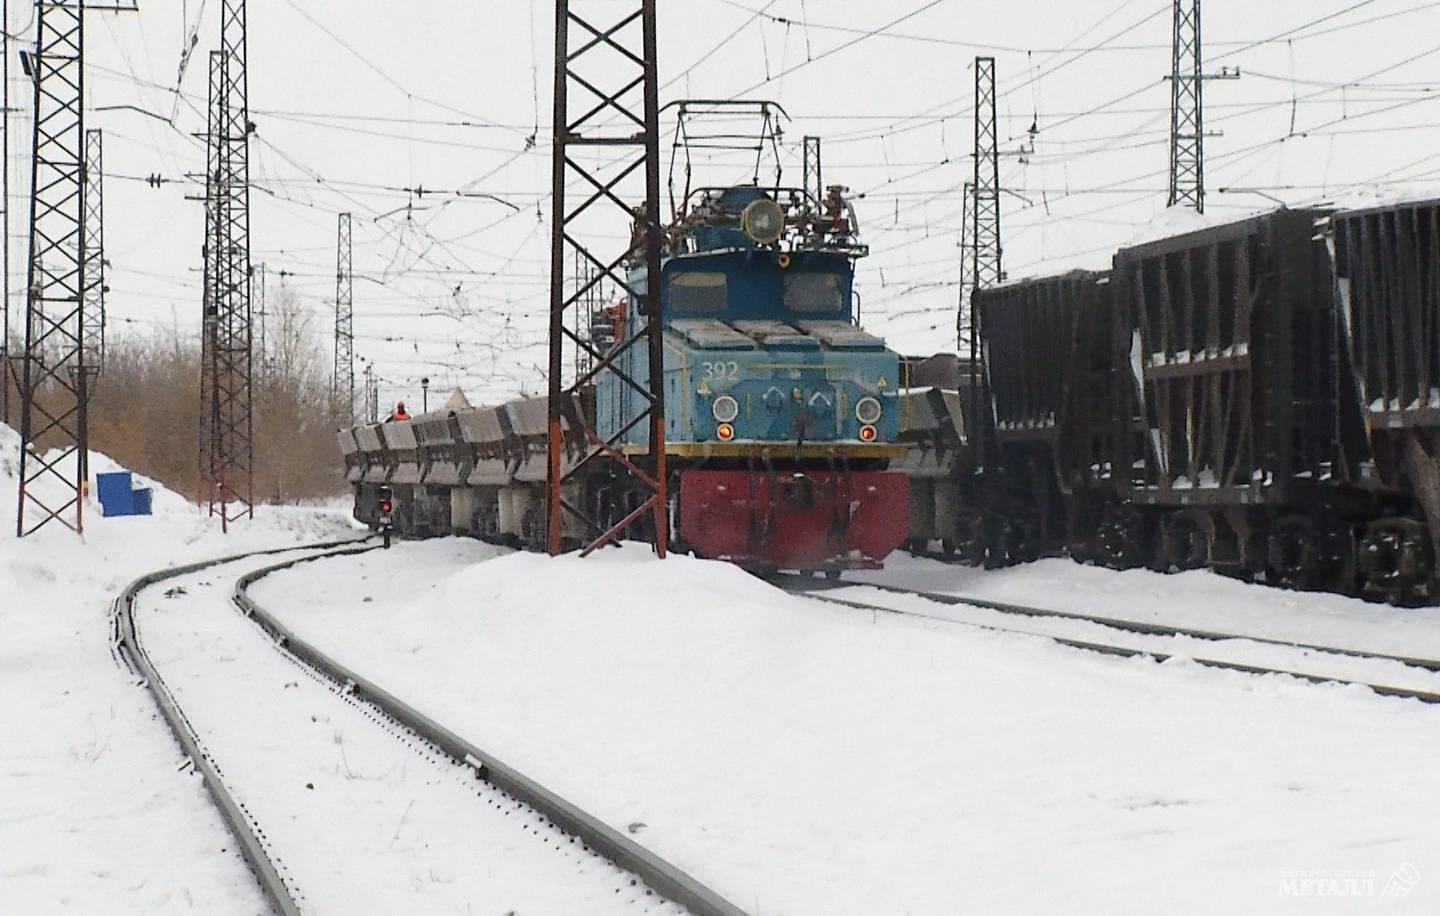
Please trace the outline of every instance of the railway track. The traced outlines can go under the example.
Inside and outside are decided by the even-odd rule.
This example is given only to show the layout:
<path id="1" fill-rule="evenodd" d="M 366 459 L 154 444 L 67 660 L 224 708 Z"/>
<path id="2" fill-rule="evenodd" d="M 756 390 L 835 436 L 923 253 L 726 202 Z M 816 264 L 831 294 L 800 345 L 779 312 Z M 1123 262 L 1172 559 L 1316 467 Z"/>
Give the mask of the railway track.
<path id="1" fill-rule="evenodd" d="M 115 655 L 149 688 L 188 759 L 204 783 L 271 907 L 280 914 L 354 911 L 358 899 L 368 908 L 422 910 L 475 902 L 496 911 L 601 913 L 618 910 L 734 916 L 743 912 L 688 874 L 303 641 L 248 595 L 248 586 L 270 573 L 306 562 L 374 549 L 355 542 L 333 542 L 304 548 L 257 552 L 153 573 L 131 583 L 114 602 Z"/>
<path id="2" fill-rule="evenodd" d="M 777 574 L 771 580 L 788 591 L 817 600 L 854 609 L 917 617 L 986 630 L 1041 637 L 1072 648 L 1125 657 L 1147 657 L 1162 662 L 1181 657 L 1204 667 L 1247 673 L 1283 675 L 1318 684 L 1344 684 L 1364 687 L 1380 695 L 1440 704 L 1440 660 L 1369 652 L 1352 649 L 1143 622 L 880 585 L 822 581 L 795 574 Z M 936 612 L 884 602 L 886 596 L 939 605 Z"/>

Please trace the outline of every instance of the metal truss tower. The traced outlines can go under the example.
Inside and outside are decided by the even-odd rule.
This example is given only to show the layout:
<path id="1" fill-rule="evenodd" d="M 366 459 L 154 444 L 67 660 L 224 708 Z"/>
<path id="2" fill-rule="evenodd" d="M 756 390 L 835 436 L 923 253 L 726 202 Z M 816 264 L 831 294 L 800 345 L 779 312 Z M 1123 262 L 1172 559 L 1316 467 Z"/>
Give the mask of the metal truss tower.
<path id="1" fill-rule="evenodd" d="M 332 379 L 332 402 L 336 419 L 348 425 L 353 421 L 355 412 L 354 393 L 355 382 L 354 361 L 352 248 L 351 213 L 341 213 L 338 217 L 337 248 L 337 274 L 334 355 L 334 367 Z"/>
<path id="2" fill-rule="evenodd" d="M 984 289 L 994 286 L 1003 279 L 1002 264 L 999 152 L 996 105 L 995 59 L 988 57 L 976 57 L 975 67 L 974 176 L 972 190 L 972 285 L 974 289 Z"/>
<path id="3" fill-rule="evenodd" d="M 257 380 L 263 380 L 269 369 L 269 353 L 267 337 L 267 270 L 265 262 L 254 267 L 252 282 L 256 333 L 255 354 L 255 374 Z"/>
<path id="4" fill-rule="evenodd" d="M 205 504 L 214 514 L 216 494 L 211 469 L 211 457 L 216 448 L 214 419 L 217 409 L 215 378 L 216 367 L 214 354 L 216 333 L 217 303 L 216 283 L 218 275 L 220 204 L 216 186 L 220 173 L 219 127 L 223 97 L 222 53 L 213 50 L 209 55 L 207 117 L 205 140 L 206 160 L 204 206 L 203 278 L 202 282 L 201 385 L 197 473 L 197 502 Z"/>
<path id="5" fill-rule="evenodd" d="M 600 0 L 556 0 L 552 181 L 553 196 L 548 381 L 547 547 L 552 556 L 562 552 L 564 523 L 572 516 L 585 554 L 624 535 L 629 528 L 649 516 L 655 552 L 663 559 L 668 545 L 668 502 L 664 444 L 665 438 L 660 264 L 663 232 L 660 211 L 656 0 L 617 3 Z M 638 331 L 625 333 L 607 353 L 599 353 L 566 326 L 566 313 L 605 277 L 639 307 Z M 610 516 L 568 498 L 567 481 L 601 455 L 609 455 L 628 478 Z M 598 379 L 607 377 L 622 390 L 620 415 L 607 436 L 598 435 L 582 394 Z M 603 240 L 621 218 L 633 222 L 632 243 L 619 252 L 601 254 L 592 245 Z M 579 289 L 567 289 L 566 252 L 575 249 L 597 270 Z M 567 346 L 587 349 L 593 365 L 567 385 L 562 375 Z M 643 204 L 637 207 L 623 197 L 636 175 L 643 176 Z M 627 267 L 642 265 L 643 293 L 630 284 Z M 567 197 L 570 178 L 576 179 L 578 204 Z M 572 114 L 571 89 L 577 96 Z"/>
<path id="6" fill-rule="evenodd" d="M 106 265 L 104 251 L 103 162 L 103 133 L 95 128 L 85 132 L 84 226 L 85 238 L 83 345 L 86 351 L 86 367 L 97 378 L 104 368 L 106 336 Z"/>
<path id="7" fill-rule="evenodd" d="M 366 422 L 374 423 L 378 421 L 378 381 L 375 374 L 375 363 L 366 361 L 364 372 L 364 388 L 362 413 Z"/>
<path id="8" fill-rule="evenodd" d="M 1203 90 L 1201 28 L 1201 0 L 1174 0 L 1171 86 L 1172 90 L 1170 143 L 1169 206 L 1188 206 L 1204 213 L 1204 157 Z"/>
<path id="9" fill-rule="evenodd" d="M 970 335 L 972 320 L 970 305 L 973 289 L 973 228 L 974 214 L 971 204 L 973 186 L 972 182 L 965 182 L 962 191 L 962 218 L 961 235 L 959 243 L 961 271 L 959 287 L 957 322 L 957 351 L 973 352 L 974 343 Z"/>
<path id="10" fill-rule="evenodd" d="M 202 477 L 211 514 L 219 514 L 223 531 L 232 520 L 253 516 L 254 428 L 252 402 L 252 337 L 248 146 L 250 131 L 246 67 L 246 0 L 225 0 L 222 6 L 221 50 L 211 53 L 211 123 L 207 138 L 207 200 L 206 293 L 202 390 Z"/>
<path id="11" fill-rule="evenodd" d="M 88 372 L 84 322 L 85 266 L 83 85 L 84 81 L 83 0 L 36 0 L 37 40 L 34 62 L 34 116 L 32 158 L 32 198 L 24 350 L 20 360 L 21 455 L 18 491 L 17 536 L 24 537 L 54 520 L 82 534 L 86 483 Z"/>
<path id="12" fill-rule="evenodd" d="M 968 314 L 968 344 L 970 363 L 972 407 L 975 416 L 981 415 L 982 367 L 980 340 L 982 331 L 973 307 L 973 291 L 992 287 L 1003 279 L 1002 259 L 999 152 L 996 100 L 995 58 L 978 56 L 975 60 L 974 120 L 974 175 L 970 193 L 971 212 L 970 237 L 971 272 L 969 277 L 971 300 L 962 307 L 962 318 Z M 984 444 L 976 441 L 975 446 L 979 450 Z"/>
<path id="13" fill-rule="evenodd" d="M 821 138 L 817 136 L 804 136 L 803 141 L 803 189 L 814 198 L 813 205 L 819 207 L 824 199 L 825 193 L 821 164 Z"/>

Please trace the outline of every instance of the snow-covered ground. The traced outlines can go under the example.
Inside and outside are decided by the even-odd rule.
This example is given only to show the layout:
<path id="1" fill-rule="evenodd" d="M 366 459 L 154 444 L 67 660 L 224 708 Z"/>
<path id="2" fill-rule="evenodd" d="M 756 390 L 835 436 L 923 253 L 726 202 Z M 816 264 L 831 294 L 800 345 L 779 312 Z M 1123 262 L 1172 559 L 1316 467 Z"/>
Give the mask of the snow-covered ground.
<path id="1" fill-rule="evenodd" d="M 1440 785 L 1440 709 L 1347 688 L 1079 653 L 1035 637 L 995 633 L 943 622 L 844 609 L 785 594 L 727 565 L 678 558 L 658 564 L 640 547 L 556 560 L 444 539 L 303 566 L 260 582 L 255 596 L 300 633 L 490 751 L 632 835 L 749 910 L 760 914 L 1434 912 L 1440 901 L 1440 835 L 1432 827 Z M 252 549 L 307 543 L 352 532 L 341 509 L 268 509 L 226 537 L 177 495 L 157 489 L 155 518 L 89 519 L 84 542 L 58 526 L 0 547 L 0 913 L 255 912 L 264 904 L 196 776 L 179 770 L 180 754 L 149 698 L 110 657 L 107 606 L 127 581 L 152 568 Z M 1012 570 L 980 571 L 898 556 L 886 571 L 851 578 L 1137 619 L 1404 654 L 1440 655 L 1440 614 L 1246 585 L 1207 574 L 1117 573 L 1051 560 Z M 0 427 L 0 487 L 13 487 L 15 435 Z M 14 499 L 0 501 L 0 532 L 13 527 Z M 334 786 L 386 790 L 385 780 L 346 780 Z M 208 656 L 175 652 L 167 660 L 192 665 Z M 377 774 L 370 754 L 350 772 Z M 205 650 L 228 657 L 219 633 Z M 399 803 L 378 790 L 373 805 Z"/>
<path id="2" fill-rule="evenodd" d="M 1440 901 L 1440 834 L 1433 829 L 1434 799 L 1440 798 L 1440 710 L 1362 690 L 1081 653 L 1038 638 L 986 632 L 942 622 L 848 610 L 785 594 L 727 565 L 677 558 L 658 564 L 640 547 L 551 560 L 448 539 L 308 565 L 261 581 L 254 597 L 309 639 L 490 751 L 636 837 L 752 912 L 768 914 L 1113 913 L 1434 912 Z M 1076 568 L 1118 610 L 1183 593 L 1190 575 L 1136 585 L 1133 577 Z M 1031 576 L 1043 584 L 1055 572 L 1040 564 L 1004 577 L 1020 593 Z M 1318 597 L 1245 593 L 1256 618 L 1272 603 Z M 1060 594 L 1072 602 L 1086 594 L 1073 584 Z M 1344 630 L 1336 619 L 1312 642 Z M 1195 588 L 1221 603 L 1209 579 Z"/>
<path id="3" fill-rule="evenodd" d="M 1131 649 L 1163 659 L 1172 657 L 1242 665 L 1298 675 L 1440 695 L 1440 672 L 1397 660 L 1357 657 L 1331 651 L 1246 638 L 1210 639 L 1185 635 L 1161 635 L 1128 631 L 1106 615 L 1104 624 L 1064 617 L 1016 615 L 963 603 L 944 602 L 936 594 L 912 595 L 866 585 L 834 587 L 826 582 L 821 599 L 891 610 L 970 626 L 1052 637 L 1085 643 Z"/>
<path id="4" fill-rule="evenodd" d="M 111 656 L 107 620 L 112 599 L 130 580 L 149 570 L 245 550 L 315 541 L 354 534 L 340 510 L 262 508 L 254 521 L 236 525 L 227 537 L 178 495 L 156 488 L 154 517 L 103 519 L 94 505 L 87 514 L 85 540 L 54 524 L 21 541 L 14 538 L 17 436 L 0 425 L 0 736 L 0 913 L 96 913 L 255 912 L 263 907 L 256 886 L 196 775 L 178 771 L 180 752 L 149 696 Z M 104 456 L 91 455 L 95 473 L 116 469 Z"/>
<path id="5" fill-rule="evenodd" d="M 630 874 L 572 841 L 529 807 L 477 780 L 473 770 L 440 755 L 278 650 L 264 631 L 235 609 L 230 599 L 235 577 L 286 557 L 252 558 L 179 577 L 141 593 L 136 603 L 136 626 L 149 656 L 207 749 L 221 767 L 227 785 L 254 818 L 306 913 L 535 913 L 584 916 L 621 912 L 677 914 L 684 910 L 652 894 Z"/>
<path id="6" fill-rule="evenodd" d="M 1440 658 L 1440 608 L 1399 608 L 1333 594 L 1291 591 L 1242 582 L 1201 570 L 1165 575 L 1142 569 L 1122 572 L 1078 564 L 1066 559 L 1049 559 L 1007 569 L 985 570 L 895 553 L 882 571 L 846 573 L 846 581 L 892 585 L 915 590 L 1094 614 L 1123 619 L 1411 657 Z"/>

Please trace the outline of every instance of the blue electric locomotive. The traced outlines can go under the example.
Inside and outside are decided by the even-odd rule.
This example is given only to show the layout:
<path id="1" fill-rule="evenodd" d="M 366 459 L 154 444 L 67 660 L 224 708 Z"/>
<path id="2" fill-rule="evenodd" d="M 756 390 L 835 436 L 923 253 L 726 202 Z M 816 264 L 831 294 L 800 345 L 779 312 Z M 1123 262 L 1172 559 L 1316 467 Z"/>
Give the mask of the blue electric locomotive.
<path id="1" fill-rule="evenodd" d="M 888 464 L 908 451 L 899 440 L 899 356 L 858 326 L 853 286 L 855 261 L 866 254 L 842 187 L 830 187 L 822 201 L 801 191 L 746 185 L 696 190 L 667 232 L 662 263 L 665 436 L 674 535 L 682 548 L 756 568 L 827 570 L 875 566 L 907 538 L 908 480 Z M 402 535 L 462 533 L 538 547 L 545 539 L 546 401 L 533 397 L 479 409 L 464 405 L 408 420 L 361 426 L 340 433 L 349 478 L 356 487 L 356 517 L 373 525 L 376 494 L 383 485 L 393 493 L 395 524 Z M 648 423 L 624 428 L 638 412 L 638 391 L 612 374 L 605 374 L 575 407 L 592 412 L 597 434 L 617 439 L 632 456 L 648 454 Z M 601 309 L 590 326 L 592 348 L 611 354 L 641 387 L 650 381 L 644 349 L 619 346 L 639 331 L 643 322 L 634 299 Z M 573 479 L 571 498 L 611 525 L 627 514 L 627 494 L 619 492 L 611 458 L 589 461 Z M 644 269 L 636 269 L 628 279 L 639 295 L 646 295 Z"/>

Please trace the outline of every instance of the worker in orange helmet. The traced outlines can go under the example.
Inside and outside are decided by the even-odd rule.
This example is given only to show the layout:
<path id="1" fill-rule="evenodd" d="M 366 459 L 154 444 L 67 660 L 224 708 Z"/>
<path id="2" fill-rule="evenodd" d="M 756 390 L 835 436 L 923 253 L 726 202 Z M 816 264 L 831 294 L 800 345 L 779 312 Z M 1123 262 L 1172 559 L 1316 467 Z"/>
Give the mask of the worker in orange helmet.
<path id="1" fill-rule="evenodd" d="M 397 404 L 395 409 L 388 418 L 386 422 L 403 421 L 412 419 L 406 410 L 404 402 L 400 400 Z"/>

